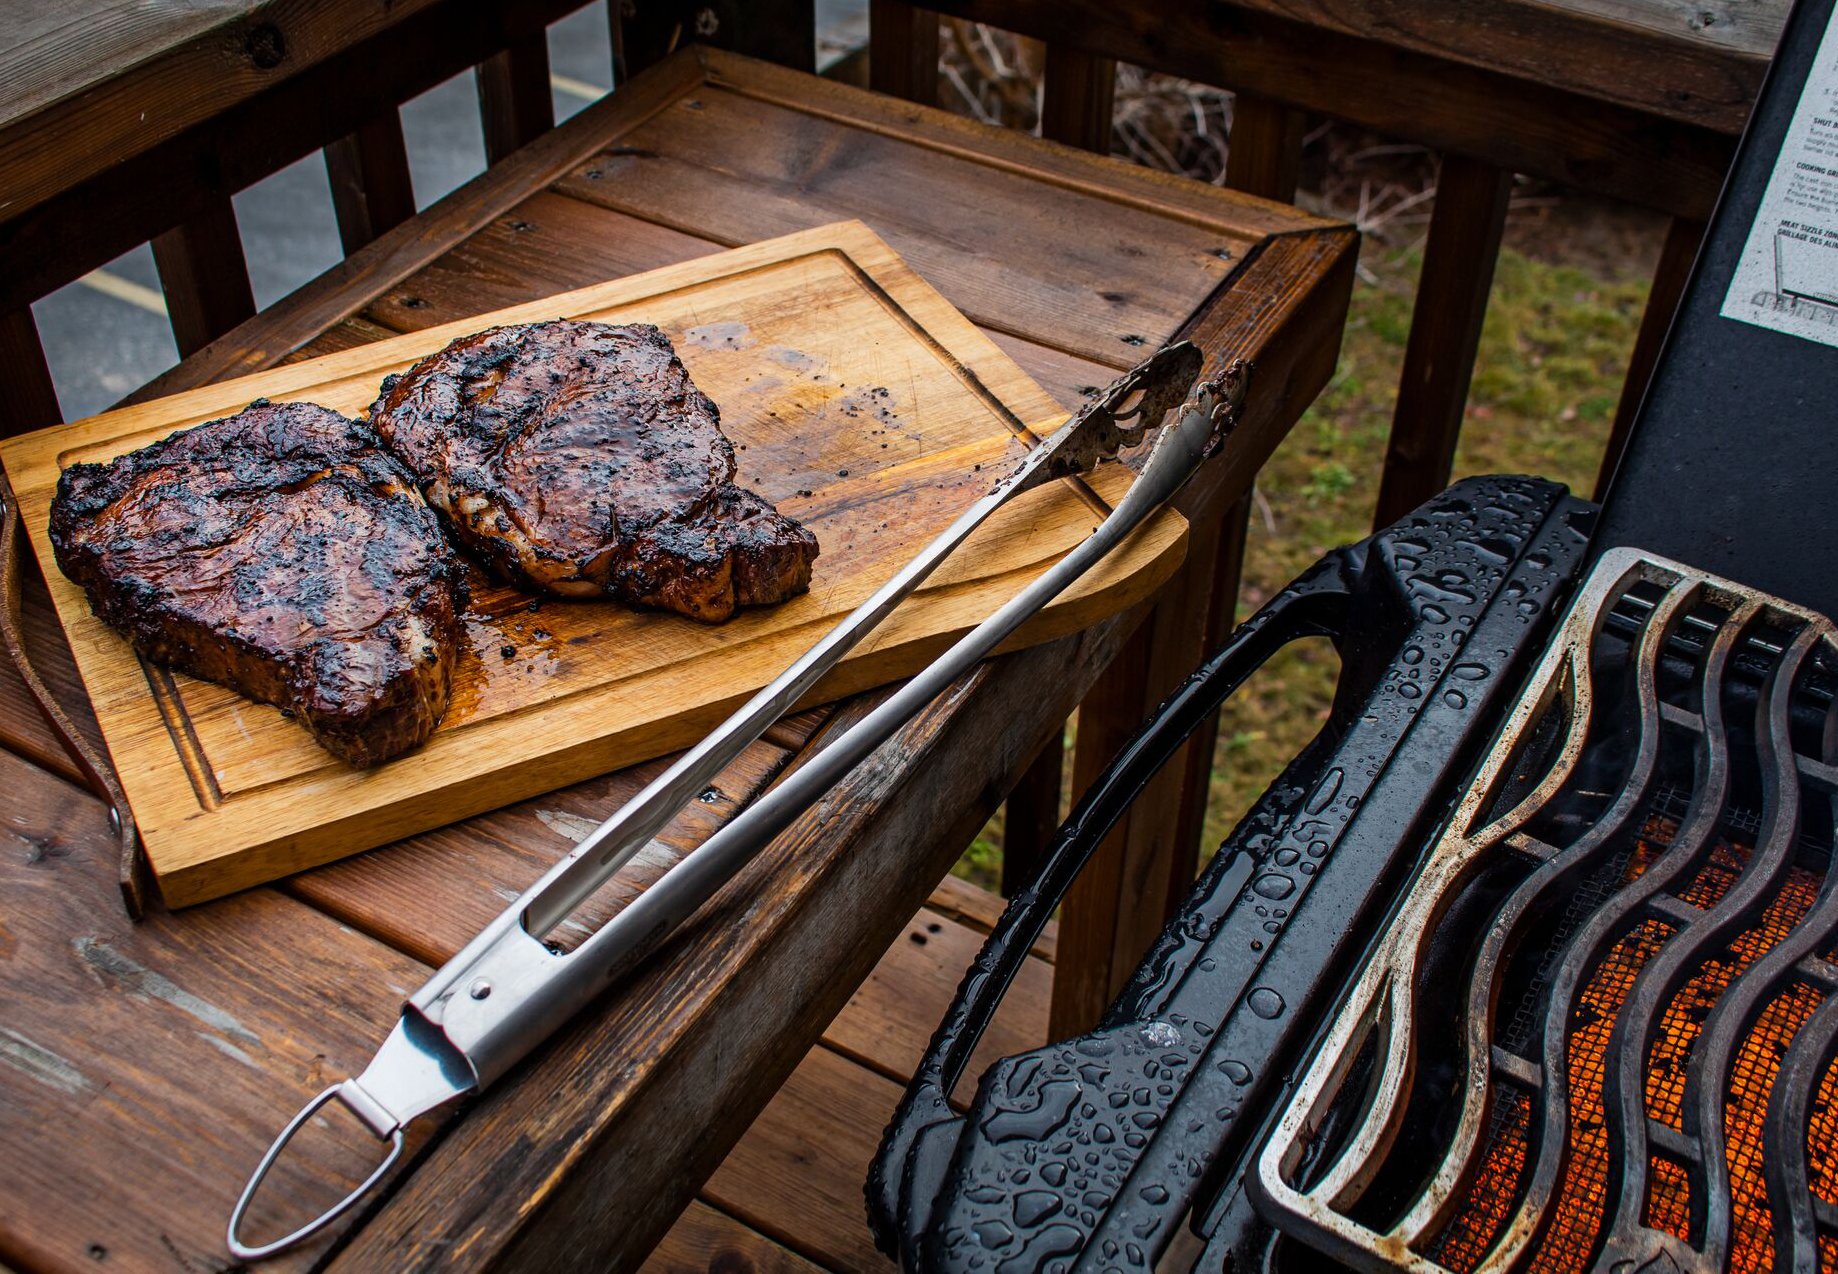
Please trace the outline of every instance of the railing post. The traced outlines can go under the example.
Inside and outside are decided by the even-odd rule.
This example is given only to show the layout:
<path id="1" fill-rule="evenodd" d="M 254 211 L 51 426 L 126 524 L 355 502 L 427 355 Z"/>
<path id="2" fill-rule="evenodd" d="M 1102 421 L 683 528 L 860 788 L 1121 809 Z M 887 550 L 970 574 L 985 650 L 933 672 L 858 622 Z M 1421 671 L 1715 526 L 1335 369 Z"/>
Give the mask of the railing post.
<path id="1" fill-rule="evenodd" d="M 1297 190 L 1306 113 L 1250 94 L 1234 96 L 1225 185 L 1235 190 L 1285 203 L 1293 202 Z M 1172 913 L 1195 879 L 1204 831 L 1219 724 L 1216 712 L 1200 724 L 1187 744 L 1181 760 L 1184 775 L 1175 834 L 1167 910 Z M 1252 497 L 1248 492 L 1221 518 L 1203 651 L 1209 655 L 1224 643 L 1236 623 Z"/>
<path id="2" fill-rule="evenodd" d="M 1005 806 L 1002 847 L 1001 893 L 1010 898 L 1031 879 L 1060 825 L 1060 802 L 1065 760 L 1064 728 L 1050 736 L 1009 794 Z"/>
<path id="3" fill-rule="evenodd" d="M 1046 49 L 1041 120 L 1041 136 L 1101 153 L 1108 153 L 1114 97 L 1116 63 L 1112 60 L 1049 44 Z M 1030 876 L 1057 831 L 1060 795 L 1064 771 L 1063 738 L 1059 734 L 1048 741 L 1008 797 L 1004 822 L 1002 888 L 1007 896 Z"/>
<path id="4" fill-rule="evenodd" d="M 1705 222 L 1683 217 L 1672 219 L 1659 259 L 1617 407 L 1617 411 L 1598 474 L 1594 496 L 1599 502 L 1604 497 L 1625 446 L 1672 320 L 1680 302 L 1698 250 L 1708 229 Z"/>
<path id="5" fill-rule="evenodd" d="M 1163 925 L 1168 911 L 1170 882 L 1175 876 L 1186 763 L 1172 759 L 1143 790 L 1068 892 L 1062 908 L 1050 1027 L 1056 1040 L 1089 1029 L 1122 986 Z M 1224 512 L 1184 508 L 1191 522 L 1187 555 L 1179 571 L 1162 589 L 1133 636 L 1093 686 L 1080 706 L 1073 762 L 1073 791 L 1085 792 L 1154 709 L 1202 660 L 1218 574 Z"/>
<path id="6" fill-rule="evenodd" d="M 60 422 L 62 418 L 53 383 L 32 312 L 28 307 L 0 315 L 0 366 L 6 369 L 7 381 L 6 392 L 0 395 L 0 437 L 6 437 Z"/>
<path id="7" fill-rule="evenodd" d="M 927 105 L 936 105 L 939 53 L 939 30 L 937 13 L 895 0 L 870 0 L 870 22 L 869 84 L 872 90 Z"/>
<path id="8" fill-rule="evenodd" d="M 1231 126 L 1228 141 L 1225 184 L 1231 189 L 1284 203 L 1293 203 L 1297 189 L 1306 116 L 1303 111 L 1254 95 L 1239 93 L 1233 97 Z"/>
<path id="9" fill-rule="evenodd" d="M 1219 729 L 1219 713 L 1212 713 L 1196 728 L 1180 759 L 1183 776 L 1165 913 L 1171 916 L 1195 882 L 1204 832 Z M 1252 498 L 1249 492 L 1225 512 L 1220 526 L 1203 652 L 1208 657 L 1222 646 L 1236 624 Z"/>
<path id="10" fill-rule="evenodd" d="M 1448 153 L 1443 158 L 1374 521 L 1375 527 L 1389 526 L 1448 485 L 1509 201 L 1512 174 L 1483 161 Z"/>
<path id="11" fill-rule="evenodd" d="M 181 358 L 189 355 L 254 315 L 256 309 L 232 202 L 226 194 L 216 199 L 194 219 L 152 239 L 152 247 L 166 299 L 170 321 Z"/>
<path id="12" fill-rule="evenodd" d="M 487 161 L 493 165 L 554 126 L 546 34 L 540 31 L 524 38 L 477 66 L 476 74 Z"/>
<path id="13" fill-rule="evenodd" d="M 1088 1029 L 1125 981 L 1192 880 L 1204 817 L 1217 724 L 1213 721 L 1149 785 L 1070 890 L 1063 907 L 1050 1028 L 1053 1039 Z M 1081 704 L 1074 760 L 1074 792 L 1083 792 L 1149 713 L 1229 630 L 1235 613 L 1249 495 L 1210 516 L 1191 519 L 1188 558 L 1134 636 Z M 1301 140 L 1302 116 L 1285 108 L 1254 101 L 1235 119 L 1228 173 L 1266 197 L 1293 196 Z"/>
<path id="14" fill-rule="evenodd" d="M 399 110 L 393 107 L 378 118 L 325 148 L 324 152 L 335 215 L 344 252 L 347 256 L 416 213 L 416 208 Z"/>
<path id="15" fill-rule="evenodd" d="M 1116 60 L 1086 53 L 1050 41 L 1045 48 L 1040 126 L 1041 136 L 1102 154 L 1109 154 L 1115 93 Z"/>

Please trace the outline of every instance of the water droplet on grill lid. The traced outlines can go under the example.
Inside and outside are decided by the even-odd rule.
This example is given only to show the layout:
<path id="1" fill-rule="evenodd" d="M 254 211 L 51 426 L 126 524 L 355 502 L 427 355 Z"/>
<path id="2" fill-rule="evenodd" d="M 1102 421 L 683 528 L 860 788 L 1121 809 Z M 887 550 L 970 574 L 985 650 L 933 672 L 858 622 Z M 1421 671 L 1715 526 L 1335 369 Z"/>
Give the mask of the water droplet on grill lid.
<path id="1" fill-rule="evenodd" d="M 998 1142 L 1020 1138 L 1038 1140 L 1047 1137 L 1066 1122 L 1082 1088 L 1076 1081 L 1060 1080 L 1041 1085 L 1036 1105 L 1026 1109 L 1013 1106 L 998 1107 L 983 1120 L 982 1129 L 991 1140 Z"/>
<path id="2" fill-rule="evenodd" d="M 1255 880 L 1252 886 L 1256 893 L 1265 898 L 1275 900 L 1284 898 L 1294 891 L 1295 884 L 1291 878 L 1277 873 L 1266 873 Z"/>
<path id="3" fill-rule="evenodd" d="M 1335 767 L 1324 775 L 1311 795 L 1305 808 L 1308 814 L 1319 814 L 1330 804 L 1338 793 L 1344 777 L 1342 769 Z"/>
<path id="4" fill-rule="evenodd" d="M 1275 1019 L 1284 1012 L 1286 1005 L 1281 995 L 1269 987 L 1258 987 L 1253 990 L 1247 998 L 1247 1004 L 1253 1013 L 1263 1019 Z"/>

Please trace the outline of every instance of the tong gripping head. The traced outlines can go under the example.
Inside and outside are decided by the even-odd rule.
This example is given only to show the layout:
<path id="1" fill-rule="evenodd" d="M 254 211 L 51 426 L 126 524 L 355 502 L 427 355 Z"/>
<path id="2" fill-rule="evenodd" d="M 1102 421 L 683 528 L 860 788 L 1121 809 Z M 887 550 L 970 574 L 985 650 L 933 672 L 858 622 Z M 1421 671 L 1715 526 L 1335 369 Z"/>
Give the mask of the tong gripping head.
<path id="1" fill-rule="evenodd" d="M 1118 378 L 1085 405 L 1045 443 L 1051 454 L 1040 470 L 1040 481 L 1090 472 L 1099 462 L 1116 457 L 1120 451 L 1141 444 L 1149 431 L 1189 394 L 1205 362 L 1199 347 L 1184 341 L 1166 346 Z"/>

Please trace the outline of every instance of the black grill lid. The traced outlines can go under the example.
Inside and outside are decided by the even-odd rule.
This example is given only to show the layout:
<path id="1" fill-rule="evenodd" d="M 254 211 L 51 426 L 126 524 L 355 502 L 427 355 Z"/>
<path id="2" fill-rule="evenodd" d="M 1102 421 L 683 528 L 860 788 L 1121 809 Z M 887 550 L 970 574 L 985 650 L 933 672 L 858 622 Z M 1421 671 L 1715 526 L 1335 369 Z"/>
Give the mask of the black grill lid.
<path id="1" fill-rule="evenodd" d="M 1593 548 L 1595 556 L 1620 545 L 1640 547 L 1734 579 L 1827 614 L 1838 614 L 1838 347 L 1724 317 L 1725 299 L 1777 163 L 1807 162 L 1803 153 L 1781 154 L 1793 117 L 1834 14 L 1834 0 L 1799 0 L 1786 24 L 1777 53 L 1637 418 L 1630 445 L 1613 479 Z M 1815 273 L 1805 271 L 1808 251 L 1838 256 L 1838 247 L 1810 248 L 1789 229 L 1779 249 L 1782 277 L 1774 281 L 1784 304 L 1830 320 L 1831 340 L 1838 341 L 1838 296 L 1826 305 Z M 1834 192 L 1829 209 L 1796 211 L 1799 222 L 1838 234 L 1838 175 L 1816 182 Z M 1838 89 L 1829 78 L 1812 86 L 1823 118 L 1838 119 Z M 1838 53 L 1836 30 L 1822 59 L 1828 66 Z M 1838 156 L 1822 160 L 1838 174 Z M 1752 307 L 1756 288 L 1739 299 Z"/>

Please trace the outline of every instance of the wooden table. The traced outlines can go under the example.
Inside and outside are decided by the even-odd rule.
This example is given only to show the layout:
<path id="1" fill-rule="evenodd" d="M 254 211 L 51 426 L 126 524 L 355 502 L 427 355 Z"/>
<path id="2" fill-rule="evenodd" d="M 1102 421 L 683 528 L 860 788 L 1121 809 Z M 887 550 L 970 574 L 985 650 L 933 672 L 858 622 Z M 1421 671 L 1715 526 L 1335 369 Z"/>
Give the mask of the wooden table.
<path id="1" fill-rule="evenodd" d="M 1176 331 L 1257 363 L 1252 404 L 1233 446 L 1188 488 L 1189 517 L 1216 521 L 1332 371 L 1352 275 L 1353 234 L 1307 215 L 727 55 L 692 50 L 678 54 L 187 361 L 145 393 L 191 385 L 840 218 L 862 218 L 1067 405 Z M 218 903 L 130 924 L 120 912 L 104 818 L 7 673 L 0 674 L 0 891 L 0 1260 L 21 1269 L 219 1269 L 227 1208 L 260 1149 L 306 1096 L 361 1064 L 394 1019 L 400 997 L 659 765 L 613 774 Z M 277 1264 L 348 1269 L 629 1267 L 648 1253 L 1133 629 L 1135 614 L 971 672 L 775 843 L 618 997 L 567 1028 L 510 1080 L 420 1145 L 382 1204 L 348 1229 L 335 1252 L 320 1244 Z M 687 849 L 877 699 L 872 695 L 782 721 L 718 780 L 719 800 L 687 811 L 665 838 Z M 40 592 L 27 597 L 34 660 L 74 710 L 83 698 Z M 333 1163 L 312 1159 L 278 1184 L 302 1213 L 335 1194 Z M 1204 598 L 1211 563 L 1202 556 L 1169 587 Z"/>

